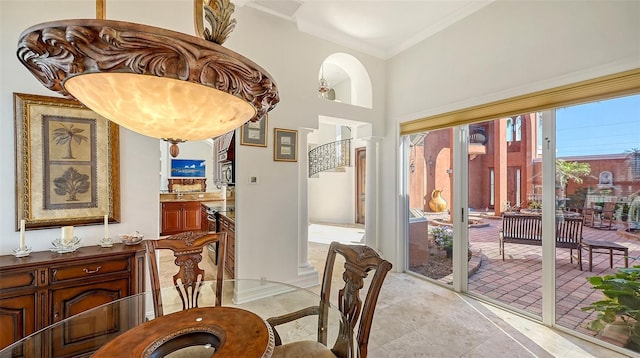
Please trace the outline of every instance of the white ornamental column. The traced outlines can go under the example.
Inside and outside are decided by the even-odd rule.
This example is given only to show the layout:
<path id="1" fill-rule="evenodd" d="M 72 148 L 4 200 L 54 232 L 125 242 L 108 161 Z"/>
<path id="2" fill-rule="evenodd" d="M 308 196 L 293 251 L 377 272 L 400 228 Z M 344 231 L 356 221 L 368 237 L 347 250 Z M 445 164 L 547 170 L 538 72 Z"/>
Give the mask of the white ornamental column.
<path id="1" fill-rule="evenodd" d="M 308 155 L 308 134 L 314 130 L 306 128 L 302 128 L 298 130 L 298 197 L 298 273 L 299 281 L 297 284 L 304 288 L 318 283 L 318 273 L 308 260 L 308 230 L 309 225 L 308 212 L 308 168 L 309 164 Z"/>
<path id="2" fill-rule="evenodd" d="M 380 137 L 372 137 L 363 140 L 366 142 L 366 161 L 365 194 L 365 244 L 379 251 L 379 241 L 378 234 L 379 230 L 378 205 L 378 169 L 379 165 L 378 160 L 378 152 L 379 144 L 383 138 Z"/>

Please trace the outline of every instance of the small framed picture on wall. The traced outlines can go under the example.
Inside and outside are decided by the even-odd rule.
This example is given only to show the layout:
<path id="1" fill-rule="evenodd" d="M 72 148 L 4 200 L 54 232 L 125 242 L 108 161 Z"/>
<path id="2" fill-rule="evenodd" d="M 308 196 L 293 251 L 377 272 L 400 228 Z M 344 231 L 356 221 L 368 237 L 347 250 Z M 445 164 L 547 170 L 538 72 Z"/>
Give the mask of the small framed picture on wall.
<path id="1" fill-rule="evenodd" d="M 274 128 L 274 161 L 282 161 L 297 162 L 297 131 L 288 129 Z"/>
<path id="2" fill-rule="evenodd" d="M 267 145 L 268 114 L 265 114 L 262 119 L 254 122 L 249 121 L 242 126 L 241 133 L 241 138 L 240 145 L 266 147 Z"/>

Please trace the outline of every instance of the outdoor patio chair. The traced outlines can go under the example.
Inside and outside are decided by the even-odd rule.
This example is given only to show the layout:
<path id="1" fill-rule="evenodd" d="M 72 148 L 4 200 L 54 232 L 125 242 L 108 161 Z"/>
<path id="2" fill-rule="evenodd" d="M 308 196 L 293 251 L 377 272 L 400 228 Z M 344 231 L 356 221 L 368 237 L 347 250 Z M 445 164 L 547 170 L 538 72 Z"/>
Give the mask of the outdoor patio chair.
<path id="1" fill-rule="evenodd" d="M 581 207 L 574 207 L 569 209 L 569 211 L 577 212 L 584 217 L 584 226 L 590 227 L 594 227 L 596 217 L 598 212 L 594 206 L 594 202 L 588 205 L 586 199 L 584 205 Z"/>
<path id="2" fill-rule="evenodd" d="M 615 228 L 613 225 L 614 214 L 615 214 L 616 203 L 612 202 L 606 202 L 601 212 L 597 215 L 598 223 L 595 222 L 595 218 L 592 218 L 593 223 L 591 227 L 599 229 L 606 229 L 610 230 Z"/>

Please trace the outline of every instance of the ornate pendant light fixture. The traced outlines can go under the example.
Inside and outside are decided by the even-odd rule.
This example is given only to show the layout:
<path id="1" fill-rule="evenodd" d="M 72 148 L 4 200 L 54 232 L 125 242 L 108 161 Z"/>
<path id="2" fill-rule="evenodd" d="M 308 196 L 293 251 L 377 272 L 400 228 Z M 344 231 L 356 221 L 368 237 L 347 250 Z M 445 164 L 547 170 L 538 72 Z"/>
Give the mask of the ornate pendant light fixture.
<path id="1" fill-rule="evenodd" d="M 324 63 L 321 67 L 321 77 L 319 81 L 319 86 L 318 90 L 321 98 L 327 98 L 327 94 L 330 90 L 329 84 L 327 80 L 324 77 L 324 69 L 323 71 Z"/>
<path id="2" fill-rule="evenodd" d="M 142 134 L 174 143 L 212 138 L 228 132 L 249 121 L 258 121 L 279 102 L 277 86 L 271 76 L 254 62 L 220 45 L 234 28 L 236 19 L 230 19 L 235 7 L 229 0 L 218 0 L 211 6 L 211 0 L 194 0 L 196 30 L 200 38 L 156 27 L 126 22 L 97 19 L 55 21 L 36 25 L 22 32 L 18 44 L 17 57 L 46 87 L 67 97 L 74 97 L 92 110 L 122 126 Z M 210 22 L 210 29 L 204 26 L 203 18 Z"/>

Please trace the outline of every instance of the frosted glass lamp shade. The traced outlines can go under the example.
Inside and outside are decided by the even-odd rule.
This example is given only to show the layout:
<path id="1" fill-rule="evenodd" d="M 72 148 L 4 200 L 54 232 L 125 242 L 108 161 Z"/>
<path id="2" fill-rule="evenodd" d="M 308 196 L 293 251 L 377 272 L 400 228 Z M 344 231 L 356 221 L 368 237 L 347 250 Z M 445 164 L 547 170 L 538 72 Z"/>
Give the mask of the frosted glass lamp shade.
<path id="1" fill-rule="evenodd" d="M 165 138 L 186 141 L 193 141 L 216 137 L 235 129 L 255 116 L 256 111 L 252 105 L 242 99 L 216 89 L 174 79 L 125 73 L 92 73 L 70 78 L 65 83 L 65 88 L 78 100 L 99 114 L 130 130 L 155 138 Z"/>

